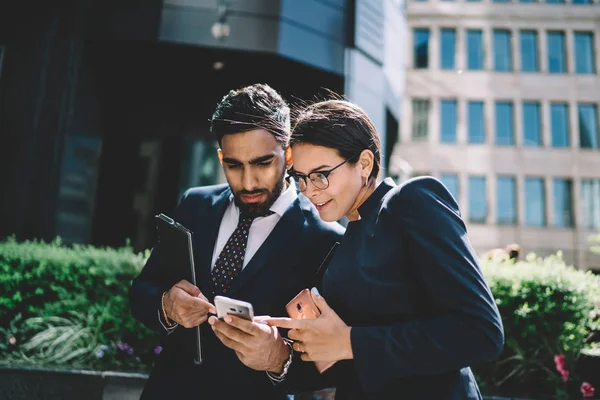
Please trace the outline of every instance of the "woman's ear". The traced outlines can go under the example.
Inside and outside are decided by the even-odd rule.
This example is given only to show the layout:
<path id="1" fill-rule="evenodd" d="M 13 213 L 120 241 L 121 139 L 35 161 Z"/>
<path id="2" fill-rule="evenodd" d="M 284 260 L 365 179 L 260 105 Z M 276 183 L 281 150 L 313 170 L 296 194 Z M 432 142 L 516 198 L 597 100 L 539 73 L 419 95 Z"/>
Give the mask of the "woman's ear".
<path id="1" fill-rule="evenodd" d="M 366 149 L 361 152 L 360 157 L 358 163 L 360 164 L 362 177 L 368 179 L 374 166 L 374 154 L 370 150 Z"/>

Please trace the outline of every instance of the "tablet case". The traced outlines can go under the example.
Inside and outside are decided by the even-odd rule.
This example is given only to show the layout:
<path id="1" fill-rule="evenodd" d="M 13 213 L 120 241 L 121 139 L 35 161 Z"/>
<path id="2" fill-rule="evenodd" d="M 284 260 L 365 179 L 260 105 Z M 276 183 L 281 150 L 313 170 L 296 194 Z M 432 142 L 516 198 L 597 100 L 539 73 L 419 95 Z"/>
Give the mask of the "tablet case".
<path id="1" fill-rule="evenodd" d="M 161 255 L 165 264 L 172 268 L 176 269 L 175 275 L 192 283 L 197 286 L 195 273 L 192 240 L 192 232 L 163 213 L 155 216 L 161 247 Z M 200 326 L 195 327 L 196 347 L 197 353 L 194 362 L 199 366 L 202 362 L 202 352 Z"/>

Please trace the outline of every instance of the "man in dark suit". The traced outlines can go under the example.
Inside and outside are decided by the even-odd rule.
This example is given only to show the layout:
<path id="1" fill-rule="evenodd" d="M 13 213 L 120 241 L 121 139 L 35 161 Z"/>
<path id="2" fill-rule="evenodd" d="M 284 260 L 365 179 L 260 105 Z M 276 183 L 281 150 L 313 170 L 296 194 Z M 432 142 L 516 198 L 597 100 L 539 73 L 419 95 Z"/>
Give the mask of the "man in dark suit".
<path id="1" fill-rule="evenodd" d="M 161 253 L 160 243 L 156 244 L 148 261 L 130 288 L 130 303 L 133 316 L 161 335 L 163 350 L 144 389 L 142 399 L 186 398 L 219 399 L 284 399 L 285 395 L 272 381 L 285 372 L 287 362 L 262 366 L 270 375 L 246 367 L 240 360 L 268 348 L 278 355 L 274 360 L 291 359 L 292 350 L 279 336 L 277 329 L 264 326 L 256 347 L 234 351 L 221 344 L 206 321 L 209 313 L 216 313 L 212 303 L 215 295 L 221 295 L 253 303 L 255 315 L 284 315 L 287 302 L 303 289 L 315 285 L 317 269 L 333 245 L 343 234 L 343 228 L 338 224 L 322 222 L 310 201 L 298 195 L 294 185 L 286 180 L 286 171 L 291 165 L 289 108 L 279 94 L 267 85 L 253 85 L 228 93 L 218 106 L 211 120 L 211 128 L 220 145 L 219 156 L 228 184 L 188 189 L 174 212 L 174 219 L 193 232 L 193 247 L 198 287 L 176 275 L 168 260 Z M 200 325 L 204 363 L 195 366 L 194 327 Z"/>

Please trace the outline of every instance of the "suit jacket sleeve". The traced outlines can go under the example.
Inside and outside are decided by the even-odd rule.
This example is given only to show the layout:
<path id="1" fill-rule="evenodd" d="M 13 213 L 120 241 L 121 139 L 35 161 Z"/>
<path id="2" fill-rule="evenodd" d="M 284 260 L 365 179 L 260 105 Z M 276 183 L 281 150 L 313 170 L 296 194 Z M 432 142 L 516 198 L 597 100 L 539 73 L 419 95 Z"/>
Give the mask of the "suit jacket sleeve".
<path id="1" fill-rule="evenodd" d="M 162 309 L 161 302 L 163 292 L 171 288 L 172 283 L 166 273 L 166 268 L 161 262 L 161 256 L 160 241 L 158 241 L 153 248 L 150 256 L 141 272 L 133 281 L 129 291 L 130 308 L 133 316 L 149 328 L 162 335 L 167 335 L 168 331 L 161 323 L 158 317 L 159 313 Z M 187 191 L 182 198 L 177 208 L 174 213 L 174 219 L 179 221 L 187 194 Z"/>
<path id="2" fill-rule="evenodd" d="M 504 339 L 501 319 L 490 290 L 485 281 L 468 238 L 465 225 L 461 218 L 456 202 L 440 182 L 432 178 L 427 178 L 409 182 L 394 193 L 387 205 L 390 214 L 401 235 L 389 235 L 402 241 L 409 254 L 406 260 L 426 289 L 426 295 L 435 310 L 444 310 L 434 315 L 396 323 L 390 326 L 352 327 L 351 338 L 356 370 L 366 390 L 376 390 L 393 380 L 407 376 L 437 374 L 457 370 L 497 358 L 502 351 Z"/>

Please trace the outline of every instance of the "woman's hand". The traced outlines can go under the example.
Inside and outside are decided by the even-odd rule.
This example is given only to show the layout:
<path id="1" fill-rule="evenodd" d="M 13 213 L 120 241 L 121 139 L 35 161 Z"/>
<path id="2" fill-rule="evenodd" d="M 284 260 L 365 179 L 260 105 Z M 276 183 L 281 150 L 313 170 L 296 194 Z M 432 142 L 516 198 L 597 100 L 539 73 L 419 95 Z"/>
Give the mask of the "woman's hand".
<path id="1" fill-rule="evenodd" d="M 319 295 L 317 289 L 313 288 L 310 295 L 321 312 L 321 315 L 315 319 L 294 320 L 289 318 L 270 318 L 265 320 L 269 325 L 289 329 L 288 337 L 296 342 L 292 345 L 294 350 L 303 353 L 301 357 L 303 361 L 335 361 L 353 358 L 350 333 L 351 327 L 347 326 L 344 322 L 328 305 L 323 297 Z"/>

